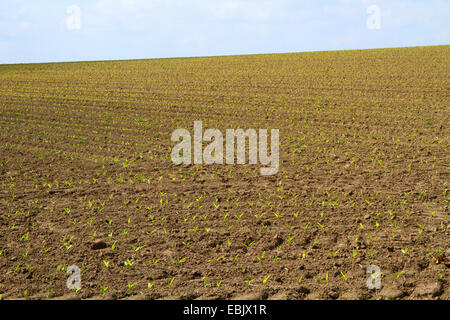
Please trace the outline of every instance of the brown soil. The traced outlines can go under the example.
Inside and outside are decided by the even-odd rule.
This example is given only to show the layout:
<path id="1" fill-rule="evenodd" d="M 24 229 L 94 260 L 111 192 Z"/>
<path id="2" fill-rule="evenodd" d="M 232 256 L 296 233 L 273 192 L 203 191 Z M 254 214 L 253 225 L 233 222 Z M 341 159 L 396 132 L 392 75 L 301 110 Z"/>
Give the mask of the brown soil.
<path id="1" fill-rule="evenodd" d="M 449 253 L 449 87 L 447 68 L 450 46 L 272 55 L 152 60 L 23 65 L 0 65 L 0 298 L 62 299 L 448 299 Z M 256 128 L 280 129 L 280 170 L 276 176 L 260 176 L 259 165 L 174 166 L 170 160 L 171 132 L 177 128 L 192 129 L 195 120 L 203 121 L 203 128 Z M 73 264 L 81 268 L 81 289 L 75 293 L 67 288 L 67 268 Z M 366 285 L 368 265 L 377 265 L 381 270 L 381 290 L 369 290 Z"/>

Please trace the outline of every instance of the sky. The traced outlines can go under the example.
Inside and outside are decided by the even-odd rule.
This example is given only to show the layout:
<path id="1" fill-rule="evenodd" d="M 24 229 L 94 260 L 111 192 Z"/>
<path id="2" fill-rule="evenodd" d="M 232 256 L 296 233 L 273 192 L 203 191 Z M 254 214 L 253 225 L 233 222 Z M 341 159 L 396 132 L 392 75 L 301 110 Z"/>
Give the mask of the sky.
<path id="1" fill-rule="evenodd" d="M 15 63 L 133 59 L 227 55 L 378 48 L 450 44 L 450 0 L 438 0 L 263 0 L 0 0 L 0 64 Z"/>

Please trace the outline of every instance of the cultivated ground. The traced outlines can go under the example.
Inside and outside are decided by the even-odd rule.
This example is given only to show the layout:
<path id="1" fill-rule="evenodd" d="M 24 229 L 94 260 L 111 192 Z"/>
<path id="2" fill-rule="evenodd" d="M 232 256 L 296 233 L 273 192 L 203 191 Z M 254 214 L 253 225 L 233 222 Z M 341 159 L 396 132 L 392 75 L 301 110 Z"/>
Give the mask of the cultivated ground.
<path id="1" fill-rule="evenodd" d="M 16 65 L 0 65 L 0 297 L 4 299 L 89 298 L 104 299 L 449 299 L 449 143 L 450 89 L 449 66 L 450 46 L 414 48 L 153 60 Z M 204 128 L 280 129 L 280 170 L 276 176 L 260 176 L 259 165 L 174 166 L 170 159 L 172 131 L 177 128 L 192 130 L 194 121 L 201 120 Z M 68 267 L 76 264 L 81 270 L 81 289 L 76 292 L 67 289 Z M 369 290 L 366 285 L 369 265 L 380 267 L 381 290 Z"/>

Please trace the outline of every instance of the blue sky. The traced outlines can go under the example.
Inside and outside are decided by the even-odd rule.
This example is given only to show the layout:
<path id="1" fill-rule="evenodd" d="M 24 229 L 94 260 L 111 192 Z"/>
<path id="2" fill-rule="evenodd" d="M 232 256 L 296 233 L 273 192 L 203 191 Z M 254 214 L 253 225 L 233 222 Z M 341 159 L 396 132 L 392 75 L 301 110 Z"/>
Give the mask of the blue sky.
<path id="1" fill-rule="evenodd" d="M 44 62 L 151 58 L 310 51 L 450 44 L 450 0 L 444 0 L 292 0 L 69 0 L 0 0 L 0 63 Z M 68 11 L 69 5 L 80 8 L 80 24 L 77 24 L 76 11 Z M 372 6 L 379 9 L 379 20 L 376 12 L 367 9 Z"/>

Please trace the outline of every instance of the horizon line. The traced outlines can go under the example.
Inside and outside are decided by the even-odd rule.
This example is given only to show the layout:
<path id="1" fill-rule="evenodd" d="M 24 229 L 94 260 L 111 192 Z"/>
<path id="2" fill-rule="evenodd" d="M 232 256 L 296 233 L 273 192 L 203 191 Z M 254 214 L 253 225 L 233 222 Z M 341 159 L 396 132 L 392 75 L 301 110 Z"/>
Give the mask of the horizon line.
<path id="1" fill-rule="evenodd" d="M 296 51 L 288 52 L 277 52 L 255 53 L 245 53 L 235 54 L 215 55 L 193 56 L 174 56 L 164 57 L 142 58 L 109 59 L 103 60 L 78 60 L 58 61 L 36 62 L 28 62 L 6 63 L 0 63 L 0 66 L 23 65 L 50 64 L 76 63 L 105 62 L 118 62 L 135 61 L 154 60 L 187 59 L 216 58 L 224 57 L 247 56 L 267 55 L 286 54 L 315 53 L 335 52 L 354 51 L 382 50 L 387 49 L 396 49 L 419 48 L 431 47 L 444 46 L 450 46 L 450 44 L 434 44 L 432 45 L 402 46 L 396 47 L 379 47 L 365 48 L 343 49 L 317 50 Z"/>

